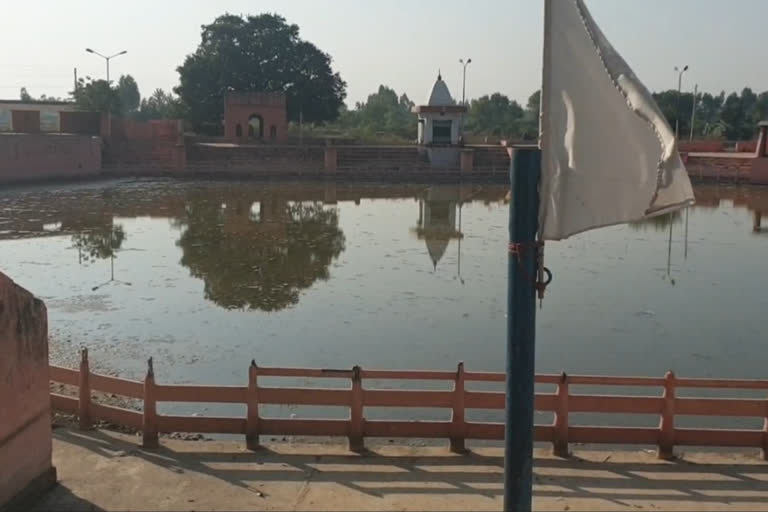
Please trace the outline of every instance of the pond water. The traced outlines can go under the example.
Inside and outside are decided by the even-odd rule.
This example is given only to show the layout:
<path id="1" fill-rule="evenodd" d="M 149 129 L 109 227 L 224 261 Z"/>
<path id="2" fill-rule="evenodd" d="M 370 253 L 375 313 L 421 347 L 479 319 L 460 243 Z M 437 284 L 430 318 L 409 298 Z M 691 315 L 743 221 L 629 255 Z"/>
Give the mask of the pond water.
<path id="1" fill-rule="evenodd" d="M 15 188 L 0 192 L 0 270 L 47 301 L 53 361 L 72 365 L 80 346 L 88 346 L 95 366 L 129 377 L 142 377 L 147 356 L 154 356 L 157 373 L 164 382 L 243 384 L 251 358 L 261 365 L 419 369 L 451 369 L 462 360 L 470 370 L 504 370 L 508 207 L 505 187 L 492 185 L 461 186 L 165 181 L 132 180 L 36 188 Z M 768 235 L 755 230 L 756 219 L 768 206 L 768 188 L 696 186 L 697 206 L 684 213 L 641 224 L 602 229 L 547 246 L 546 263 L 555 275 L 538 316 L 537 371 L 657 376 L 672 368 L 681 376 L 765 378 L 764 335 L 768 302 L 763 279 L 768 259 Z"/>

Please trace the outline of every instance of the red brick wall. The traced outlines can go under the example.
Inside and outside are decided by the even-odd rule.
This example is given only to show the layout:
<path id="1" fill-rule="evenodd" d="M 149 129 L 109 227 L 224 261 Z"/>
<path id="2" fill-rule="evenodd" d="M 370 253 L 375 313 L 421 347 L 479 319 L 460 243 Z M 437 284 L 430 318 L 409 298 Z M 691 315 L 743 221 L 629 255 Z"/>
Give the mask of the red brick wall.
<path id="1" fill-rule="evenodd" d="M 736 152 L 755 153 L 757 146 L 757 141 L 748 141 L 746 142 L 738 142 L 735 147 Z"/>
<path id="2" fill-rule="evenodd" d="M 114 138 L 139 139 L 147 139 L 157 137 L 175 137 L 180 136 L 179 121 L 175 120 L 153 120 L 144 122 L 140 121 L 121 119 L 112 119 L 111 136 Z"/>
<path id="3" fill-rule="evenodd" d="M 0 508 L 35 481 L 47 475 L 47 484 L 52 485 L 55 481 L 55 473 L 52 467 L 52 443 L 48 365 L 47 314 L 45 305 L 0 272 L 0 355 L 0 413 Z"/>
<path id="4" fill-rule="evenodd" d="M 421 155 L 417 146 L 361 146 L 350 145 L 336 147 L 337 155 L 337 173 L 362 176 L 368 174 L 396 174 L 399 170 L 407 171 L 416 170 L 429 171 L 430 165 L 426 155 Z"/>
<path id="5" fill-rule="evenodd" d="M 700 152 L 721 152 L 725 151 L 725 144 L 721 141 L 710 141 L 704 140 L 706 141 L 679 142 L 679 150 L 681 153 Z"/>
<path id="6" fill-rule="evenodd" d="M 3 134 L 0 138 L 0 183 L 20 182 L 42 179 L 78 177 L 98 174 L 101 168 L 101 138 L 81 135 Z"/>
<path id="7" fill-rule="evenodd" d="M 229 93 L 225 99 L 225 112 L 224 116 L 225 136 L 230 139 L 241 139 L 244 144 L 248 137 L 249 119 L 255 115 L 261 117 L 262 122 L 261 138 L 259 133 L 255 133 L 253 138 L 274 143 L 284 143 L 287 139 L 287 113 L 285 96 L 281 94 L 265 93 Z M 238 138 L 238 125 L 240 129 Z"/>
<path id="8" fill-rule="evenodd" d="M 101 123 L 101 113 L 97 112 L 60 112 L 59 116 L 60 122 L 60 132 L 65 133 L 91 135 L 100 135 Z"/>
<path id="9" fill-rule="evenodd" d="M 751 172 L 753 157 L 732 157 L 723 155 L 722 157 L 704 157 L 688 156 L 686 160 L 686 167 L 691 177 L 705 180 L 709 179 L 727 181 L 749 181 Z"/>
<path id="10" fill-rule="evenodd" d="M 240 174 L 255 176 L 263 175 L 272 176 L 282 175 L 287 176 L 318 176 L 323 173 L 325 164 L 324 159 L 325 148 L 317 146 L 279 146 L 263 145 L 241 146 L 234 147 L 211 144 L 190 144 L 187 150 L 186 169 L 194 173 L 217 173 Z"/>
<path id="11" fill-rule="evenodd" d="M 756 149 L 756 141 L 731 142 L 719 141 L 705 141 L 679 142 L 679 152 L 684 153 L 724 152 L 728 151 L 754 153 Z"/>
<path id="12" fill-rule="evenodd" d="M 104 169 L 108 172 L 117 172 L 133 174 L 152 174 L 183 171 L 185 164 L 185 150 L 181 123 L 176 120 L 156 120 L 144 122 L 119 119 L 111 119 L 111 136 L 106 140 L 104 156 Z"/>

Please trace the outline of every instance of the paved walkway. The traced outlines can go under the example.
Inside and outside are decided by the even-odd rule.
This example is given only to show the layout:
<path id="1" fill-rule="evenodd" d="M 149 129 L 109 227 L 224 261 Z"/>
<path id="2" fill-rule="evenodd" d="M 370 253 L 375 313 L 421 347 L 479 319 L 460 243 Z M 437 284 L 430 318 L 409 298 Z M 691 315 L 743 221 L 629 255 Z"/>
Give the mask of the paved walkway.
<path id="1" fill-rule="evenodd" d="M 386 446 L 362 456 L 350 453 L 338 445 L 274 444 L 255 453 L 246 451 L 241 443 L 166 441 L 158 451 L 144 451 L 137 445 L 137 438 L 103 431 L 80 432 L 58 428 L 54 433 L 54 458 L 61 484 L 35 506 L 37 511 L 105 510 L 222 511 L 268 510 L 501 510 L 503 462 L 499 448 L 481 448 L 465 456 L 452 455 L 444 448 L 404 447 Z M 683 461 L 663 464 L 648 452 L 580 452 L 570 460 L 555 459 L 543 451 L 537 454 L 535 466 L 535 510 L 591 511 L 595 510 L 768 511 L 768 465 L 755 455 L 686 455 Z"/>

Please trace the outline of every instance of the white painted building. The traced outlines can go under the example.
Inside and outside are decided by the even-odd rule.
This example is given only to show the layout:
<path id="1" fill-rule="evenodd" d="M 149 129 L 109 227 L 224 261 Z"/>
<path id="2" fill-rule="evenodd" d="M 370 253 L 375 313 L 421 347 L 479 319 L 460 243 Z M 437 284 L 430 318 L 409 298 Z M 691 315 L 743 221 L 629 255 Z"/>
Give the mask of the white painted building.
<path id="1" fill-rule="evenodd" d="M 433 145 L 442 146 L 458 145 L 462 137 L 462 120 L 467 110 L 466 106 L 458 105 L 453 99 L 445 82 L 439 74 L 430 94 L 428 104 L 414 107 L 413 111 L 418 114 L 418 143 L 422 145 L 433 146 Z"/>

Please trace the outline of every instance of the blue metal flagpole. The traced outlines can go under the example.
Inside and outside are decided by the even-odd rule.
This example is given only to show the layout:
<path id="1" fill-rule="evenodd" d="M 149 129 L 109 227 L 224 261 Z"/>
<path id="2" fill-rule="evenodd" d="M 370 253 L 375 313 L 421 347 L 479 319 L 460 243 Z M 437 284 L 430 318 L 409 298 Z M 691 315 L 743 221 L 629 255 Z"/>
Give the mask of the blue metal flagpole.
<path id="1" fill-rule="evenodd" d="M 504 508 L 505 512 L 530 512 L 532 508 L 533 425 L 534 405 L 535 339 L 535 326 L 537 262 L 538 249 L 536 242 L 538 223 L 539 197 L 538 189 L 541 165 L 541 152 L 537 147 L 512 149 L 510 175 L 511 197 L 509 216 L 510 253 L 508 263 L 508 323 L 506 381 L 505 476 Z"/>

